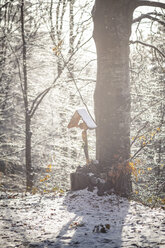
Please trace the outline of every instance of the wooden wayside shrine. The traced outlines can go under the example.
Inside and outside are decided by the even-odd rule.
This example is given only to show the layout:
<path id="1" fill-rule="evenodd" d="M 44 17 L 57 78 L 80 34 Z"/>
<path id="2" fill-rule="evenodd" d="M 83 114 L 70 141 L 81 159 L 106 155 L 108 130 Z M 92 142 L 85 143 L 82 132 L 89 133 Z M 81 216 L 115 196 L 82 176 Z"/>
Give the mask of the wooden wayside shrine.
<path id="1" fill-rule="evenodd" d="M 68 125 L 68 128 L 78 128 L 82 129 L 82 132 L 83 146 L 86 159 L 86 164 L 87 168 L 90 163 L 88 149 L 88 148 L 87 129 L 92 130 L 97 128 L 95 127 L 97 127 L 95 122 L 86 109 L 82 108 L 77 110 L 76 110 L 71 119 Z M 71 181 L 71 190 L 76 190 L 83 189 L 89 186 L 90 185 L 90 181 L 87 175 L 79 171 L 79 168 L 78 170 L 70 175 Z"/>
<path id="2" fill-rule="evenodd" d="M 87 131 L 88 129 L 93 130 L 91 129 L 96 129 L 96 124 L 91 116 L 84 107 L 80 109 L 76 110 L 70 121 L 68 125 L 68 128 L 72 128 L 76 127 L 82 129 L 82 137 L 84 144 L 83 146 L 86 159 L 86 163 L 89 164 L 89 159 L 88 146 Z"/>

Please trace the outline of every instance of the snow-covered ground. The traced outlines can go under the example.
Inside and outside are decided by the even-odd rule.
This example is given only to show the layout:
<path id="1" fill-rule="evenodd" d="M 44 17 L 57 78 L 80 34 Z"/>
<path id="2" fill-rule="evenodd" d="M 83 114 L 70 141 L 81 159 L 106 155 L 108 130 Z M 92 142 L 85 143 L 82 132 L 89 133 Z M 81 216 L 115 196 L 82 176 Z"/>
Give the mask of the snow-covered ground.
<path id="1" fill-rule="evenodd" d="M 0 199 L 0 248 L 31 247 L 47 247 L 58 248 L 67 247 L 92 248 L 96 247 L 111 248 L 128 247 L 126 248 L 141 247 L 150 248 L 148 247 L 161 248 L 165 247 L 165 211 L 161 209 L 151 209 L 139 203 L 128 200 L 114 195 L 110 195 L 99 197 L 96 191 L 90 192 L 85 189 L 81 191 L 69 192 L 62 195 L 57 194 L 33 195 L 29 195 L 22 197 L 20 195 L 12 199 Z"/>

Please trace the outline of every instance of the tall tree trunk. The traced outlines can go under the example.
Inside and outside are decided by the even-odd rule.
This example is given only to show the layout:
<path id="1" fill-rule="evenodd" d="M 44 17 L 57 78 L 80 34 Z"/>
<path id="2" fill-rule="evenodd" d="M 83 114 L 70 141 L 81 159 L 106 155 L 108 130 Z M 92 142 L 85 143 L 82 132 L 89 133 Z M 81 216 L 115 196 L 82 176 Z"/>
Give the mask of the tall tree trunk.
<path id="1" fill-rule="evenodd" d="M 74 12 L 73 14 L 74 4 L 75 0 L 70 0 L 69 5 L 69 56 L 71 56 L 74 50 L 74 31 L 73 33 L 74 29 Z M 72 60 L 69 64 L 69 67 L 70 71 L 72 74 L 73 76 L 74 66 Z M 69 72 L 69 76 L 70 78 L 70 74 Z"/>
<path id="2" fill-rule="evenodd" d="M 27 53 L 25 36 L 24 17 L 24 0 L 22 0 L 21 9 L 21 23 L 22 41 L 22 45 L 23 51 L 22 55 L 23 61 L 23 94 L 25 110 L 25 147 L 26 173 L 26 184 L 27 190 L 31 190 L 33 185 L 32 171 L 31 154 L 31 129 L 30 131 L 31 123 L 31 117 L 29 113 L 28 93 L 28 88 L 27 69 Z"/>
<path id="3" fill-rule="evenodd" d="M 130 155 L 130 93 L 129 70 L 129 39 L 131 31 L 131 26 L 133 11 L 129 3 L 129 0 L 96 0 L 93 10 L 94 30 L 93 34 L 97 51 L 97 81 L 94 98 L 95 102 L 95 108 L 96 122 L 98 127 L 96 133 L 96 157 L 101 165 L 104 166 L 107 172 L 112 178 L 109 179 L 113 181 L 113 187 L 119 192 L 128 193 L 131 191 L 130 174 L 123 170 L 126 165 L 125 161 L 129 159 Z M 122 169 L 118 172 L 120 176 L 115 175 L 117 180 L 114 183 L 113 172 L 118 168 Z"/>
<path id="4" fill-rule="evenodd" d="M 65 0 L 61 1 L 58 1 L 56 9 L 56 34 L 57 46 L 60 51 L 63 42 L 62 39 L 62 35 L 64 20 L 64 16 L 66 9 L 67 1 Z M 61 52 L 57 52 L 58 59 L 57 64 L 57 68 L 59 76 L 60 75 L 62 71 L 63 64 L 63 60 L 60 55 L 60 53 Z M 58 54 L 59 53 L 59 57 Z"/>
<path id="5" fill-rule="evenodd" d="M 25 117 L 26 133 L 26 152 L 25 156 L 26 160 L 26 186 L 28 191 L 30 191 L 32 189 L 33 185 L 33 178 L 32 169 L 31 152 L 31 129 L 30 131 L 31 123 L 31 117 L 27 114 L 29 113 L 25 113 Z"/>

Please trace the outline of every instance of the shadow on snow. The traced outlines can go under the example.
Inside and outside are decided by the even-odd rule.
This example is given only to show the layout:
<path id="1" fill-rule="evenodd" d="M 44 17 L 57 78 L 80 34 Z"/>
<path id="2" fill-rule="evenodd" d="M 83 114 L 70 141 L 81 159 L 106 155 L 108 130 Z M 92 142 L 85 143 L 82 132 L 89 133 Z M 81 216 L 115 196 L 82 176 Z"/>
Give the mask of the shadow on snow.
<path id="1" fill-rule="evenodd" d="M 125 218 L 128 212 L 129 205 L 129 201 L 127 199 L 119 197 L 115 195 L 108 196 L 104 196 L 100 197 L 95 193 L 86 191 L 79 191 L 69 192 L 65 197 L 63 203 L 69 213 L 74 213 L 74 217 L 72 218 L 68 216 L 68 222 L 63 225 L 59 231 L 57 235 L 39 242 L 32 243 L 27 246 L 30 247 L 39 247 L 44 248 L 48 247 L 57 248 L 69 247 L 90 248 L 99 247 L 108 248 L 118 248 L 122 247 L 122 229 L 124 224 Z M 106 229 L 106 233 L 103 233 L 97 230 L 96 226 L 100 227 L 101 223 L 104 227 L 108 223 L 110 226 L 110 230 Z"/>

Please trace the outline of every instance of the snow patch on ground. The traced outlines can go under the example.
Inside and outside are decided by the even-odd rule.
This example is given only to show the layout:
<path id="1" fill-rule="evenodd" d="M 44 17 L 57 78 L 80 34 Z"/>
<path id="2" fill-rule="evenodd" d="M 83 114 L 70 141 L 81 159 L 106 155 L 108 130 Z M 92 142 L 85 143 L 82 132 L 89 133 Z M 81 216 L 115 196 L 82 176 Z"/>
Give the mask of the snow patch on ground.
<path id="1" fill-rule="evenodd" d="M 19 247 L 47 247 L 58 248 L 67 247 L 92 248 L 97 247 L 112 248 L 125 247 L 129 248 L 134 247 L 165 247 L 165 211 L 161 209 L 151 209 L 139 203 L 122 198 L 115 195 L 110 195 L 99 197 L 96 191 L 90 192 L 85 189 L 80 191 L 70 192 L 60 196 L 56 194 L 36 195 L 29 195 L 25 197 L 18 197 L 14 199 L 4 199 L 0 200 L 0 248 Z M 109 224 L 110 228 L 105 230 L 104 234 L 94 227 Z"/>

